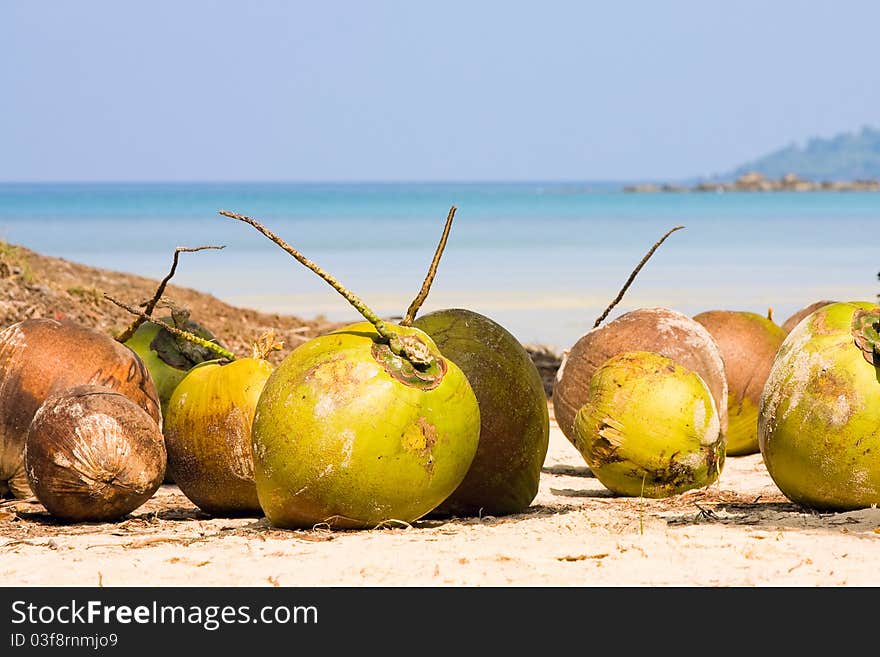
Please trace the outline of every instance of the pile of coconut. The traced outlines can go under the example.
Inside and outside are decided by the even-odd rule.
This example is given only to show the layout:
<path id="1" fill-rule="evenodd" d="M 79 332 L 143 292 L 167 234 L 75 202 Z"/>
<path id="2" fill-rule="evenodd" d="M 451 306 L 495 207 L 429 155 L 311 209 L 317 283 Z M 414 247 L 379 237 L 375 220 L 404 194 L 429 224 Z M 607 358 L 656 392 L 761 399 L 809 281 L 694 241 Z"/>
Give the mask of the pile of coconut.
<path id="1" fill-rule="evenodd" d="M 603 485 L 617 494 L 660 498 L 709 485 L 719 478 L 726 458 L 760 453 L 771 477 L 786 497 L 803 506 L 825 510 L 852 510 L 879 504 L 880 492 L 880 307 L 871 302 L 836 302 L 825 300 L 808 305 L 777 326 L 769 316 L 738 310 L 710 310 L 691 317 L 665 307 L 633 310 L 584 334 L 566 354 L 554 385 L 553 406 L 557 423 Z"/>
<path id="2" fill-rule="evenodd" d="M 0 332 L 0 495 L 34 496 L 57 518 L 71 522 L 118 520 L 145 503 L 163 482 L 174 482 L 193 504 L 208 514 L 266 516 L 275 527 L 367 529 L 434 516 L 504 515 L 524 511 L 534 501 L 549 441 L 548 389 L 532 357 L 510 332 L 490 318 L 460 307 L 417 316 L 435 275 L 455 211 L 453 205 L 423 285 L 400 321 L 383 320 L 360 298 L 254 218 L 223 210 L 219 214 L 250 225 L 335 288 L 365 319 L 302 342 L 275 365 L 268 356 L 282 348 L 270 331 L 256 340 L 250 353 L 236 355 L 180 307 L 161 317 L 156 312 L 168 274 L 150 301 L 138 307 L 104 295 L 134 316 L 128 328 L 114 336 L 69 320 L 24 319 Z M 769 473 L 786 497 L 809 508 L 855 510 L 880 503 L 880 306 L 866 302 L 816 302 L 779 325 L 768 315 L 736 310 L 710 310 L 691 317 L 667 307 L 638 308 L 602 324 L 648 258 L 676 227 L 653 246 L 594 326 L 567 350 L 552 385 L 552 408 L 558 425 L 600 482 L 616 495 L 662 498 L 711 485 L 720 478 L 726 459 L 760 452 Z"/>
<path id="3" fill-rule="evenodd" d="M 535 498 L 549 440 L 549 408 L 541 375 L 526 349 L 498 322 L 467 309 L 453 308 L 416 316 L 430 289 L 455 213 L 453 205 L 423 286 L 399 323 L 381 319 L 365 302 L 255 219 L 227 211 L 219 213 L 251 225 L 342 294 L 366 320 L 301 342 L 276 365 L 267 356 L 283 347 L 270 331 L 256 341 L 250 354 L 235 354 L 183 309 L 172 307 L 169 315 L 154 314 L 180 253 L 152 299 L 140 307 L 103 295 L 135 316 L 128 328 L 114 336 L 69 320 L 25 318 L 0 333 L 0 493 L 23 497 L 33 494 L 54 517 L 70 522 L 118 520 L 145 503 L 163 482 L 173 482 L 194 505 L 210 515 L 265 515 L 276 528 L 374 528 L 390 523 L 409 523 L 424 516 L 502 515 L 524 511 Z"/>

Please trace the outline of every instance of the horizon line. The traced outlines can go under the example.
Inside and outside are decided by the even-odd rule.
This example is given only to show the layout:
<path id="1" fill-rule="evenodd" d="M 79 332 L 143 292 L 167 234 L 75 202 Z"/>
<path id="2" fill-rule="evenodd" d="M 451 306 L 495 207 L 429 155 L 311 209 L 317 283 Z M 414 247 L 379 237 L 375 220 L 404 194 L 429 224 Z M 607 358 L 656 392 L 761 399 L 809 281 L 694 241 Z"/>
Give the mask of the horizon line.
<path id="1" fill-rule="evenodd" d="M 638 183 L 657 182 L 661 180 L 657 178 L 597 179 L 570 179 L 516 178 L 500 179 L 342 179 L 338 180 L 282 179 L 133 179 L 127 180 L 91 179 L 0 180 L 0 185 L 99 185 L 198 184 L 214 185 L 229 184 L 279 184 L 324 185 L 470 185 L 497 184 L 557 184 L 580 185 L 588 184 L 609 185 L 624 185 Z M 700 179 L 700 177 L 690 177 L 679 181 Z"/>

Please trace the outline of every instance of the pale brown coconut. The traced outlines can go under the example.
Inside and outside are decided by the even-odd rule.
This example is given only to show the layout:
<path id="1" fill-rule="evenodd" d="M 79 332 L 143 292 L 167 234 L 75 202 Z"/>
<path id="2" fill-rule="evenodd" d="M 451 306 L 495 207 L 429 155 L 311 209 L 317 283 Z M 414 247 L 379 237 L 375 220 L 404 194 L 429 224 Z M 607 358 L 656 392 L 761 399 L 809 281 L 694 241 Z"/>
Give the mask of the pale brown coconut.
<path id="1" fill-rule="evenodd" d="M 101 385 L 121 392 L 143 409 L 161 427 L 161 410 L 156 388 L 142 361 L 134 352 L 105 333 L 70 321 L 36 318 L 15 323 L 0 332 L 0 497 L 10 492 L 17 497 L 28 497 L 30 492 L 24 468 L 24 452 L 26 432 L 36 411 L 47 398 L 74 386 L 90 384 Z"/>
<path id="2" fill-rule="evenodd" d="M 726 455 L 737 456 L 758 453 L 758 410 L 762 392 L 777 352 L 788 333 L 766 316 L 753 312 L 729 310 L 710 310 L 695 315 L 694 319 L 705 327 L 713 336 L 722 354 L 728 386 L 728 402 L 727 406 L 728 424 L 726 447 Z"/>
<path id="3" fill-rule="evenodd" d="M 26 435 L 25 460 L 26 476 L 35 496 L 52 515 L 67 522 L 105 521 L 117 519 L 135 510 L 150 498 L 162 483 L 167 459 L 163 436 L 154 418 L 124 394 L 104 386 L 84 385 L 71 388 L 46 399 L 36 412 Z"/>
<path id="4" fill-rule="evenodd" d="M 811 314 L 818 309 L 836 302 L 829 300 L 819 300 L 797 311 L 784 321 L 781 326 L 788 335 L 794 328 L 802 319 Z"/>
<path id="5" fill-rule="evenodd" d="M 581 337 L 566 353 L 558 370 L 552 397 L 554 416 L 560 428 L 569 440 L 574 441 L 574 422 L 577 412 L 589 399 L 590 382 L 597 369 L 610 358 L 627 351 L 647 351 L 657 353 L 670 359 L 698 374 L 706 383 L 716 404 L 722 434 L 726 434 L 727 402 L 728 390 L 722 357 L 716 342 L 706 328 L 692 318 L 677 311 L 661 307 L 637 309 L 624 314 L 612 321 L 591 330 Z"/>

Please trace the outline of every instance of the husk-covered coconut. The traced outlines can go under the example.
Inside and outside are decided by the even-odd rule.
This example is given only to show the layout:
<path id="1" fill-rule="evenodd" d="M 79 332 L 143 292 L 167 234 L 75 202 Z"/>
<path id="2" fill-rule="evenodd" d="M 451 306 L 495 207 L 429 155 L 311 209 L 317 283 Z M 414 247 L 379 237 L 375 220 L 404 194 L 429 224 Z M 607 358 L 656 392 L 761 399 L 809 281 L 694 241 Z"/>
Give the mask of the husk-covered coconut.
<path id="1" fill-rule="evenodd" d="M 426 362 L 417 367 L 405 357 L 395 354 L 371 323 L 361 322 L 309 340 L 290 352 L 269 378 L 257 404 L 252 430 L 255 478 L 260 504 L 272 525 L 306 529 L 320 523 L 342 528 L 372 528 L 389 521 L 412 522 L 434 509 L 454 491 L 463 480 L 474 458 L 480 433 L 479 405 L 464 373 L 452 361 L 444 357 L 428 335 L 416 328 L 385 324 L 383 329 L 393 333 L 396 340 L 410 339 L 421 344 Z"/>
<path id="2" fill-rule="evenodd" d="M 726 435 L 728 388 L 721 354 L 712 336 L 699 322 L 677 311 L 660 307 L 632 310 L 586 333 L 566 353 L 558 370 L 552 397 L 554 416 L 560 428 L 569 440 L 573 440 L 575 414 L 590 398 L 590 382 L 597 369 L 610 358 L 626 351 L 651 351 L 667 357 L 698 374 L 708 386 L 715 401 L 722 435 Z"/>
<path id="3" fill-rule="evenodd" d="M 432 514 L 461 516 L 483 514 L 501 515 L 521 512 L 529 506 L 537 494 L 541 471 L 549 444 L 549 417 L 547 400 L 540 374 L 526 350 L 512 334 L 492 319 L 467 309 L 445 309 L 426 314 L 413 321 L 413 325 L 431 336 L 443 354 L 457 364 L 468 378 L 479 404 L 481 428 L 476 454 L 465 478 L 455 490 Z"/>
<path id="4" fill-rule="evenodd" d="M 794 313 L 785 320 L 781 326 L 786 333 L 790 333 L 801 320 L 818 309 L 836 302 L 831 300 L 820 300 L 802 308 Z"/>
<path id="5" fill-rule="evenodd" d="M 783 493 L 792 501 L 815 509 L 841 511 L 864 508 L 880 504 L 880 343 L 880 307 L 868 302 L 841 302 L 823 306 L 798 323 L 781 346 L 765 385 L 760 404 L 758 433 L 760 450 L 769 474 Z"/>
<path id="6" fill-rule="evenodd" d="M 724 363 L 728 387 L 726 446 L 728 457 L 752 454 L 759 452 L 757 433 L 758 409 L 763 388 L 777 351 L 786 337 L 786 332 L 765 316 L 753 312 L 725 310 L 711 310 L 694 315 L 694 319 L 703 325 L 712 335 L 720 350 Z"/>
<path id="7" fill-rule="evenodd" d="M 700 376 L 665 356 L 651 352 L 630 351 L 615 355 L 598 368 L 591 379 L 589 400 L 577 413 L 574 424 L 574 444 L 600 482 L 613 492 L 621 495 L 660 498 L 707 486 L 717 480 L 724 463 L 725 447 L 713 396 Z"/>
<path id="8" fill-rule="evenodd" d="M 115 520 L 131 512 L 148 500 L 161 485 L 166 465 L 166 454 L 162 434 L 154 418 L 122 393 L 103 386 L 86 385 L 74 387 L 46 399 L 35 414 L 26 435 L 25 466 L 27 479 L 36 497 L 52 515 L 70 522 Z"/>
<path id="9" fill-rule="evenodd" d="M 10 491 L 19 498 L 30 494 L 24 470 L 24 449 L 26 432 L 37 409 L 50 396 L 77 385 L 94 384 L 112 388 L 127 396 L 143 409 L 161 426 L 161 410 L 156 388 L 142 361 L 133 351 L 102 332 L 68 321 L 38 318 L 25 320 L 12 325 L 0 332 L 0 495 Z"/>
<path id="10" fill-rule="evenodd" d="M 268 361 L 256 358 L 242 358 L 226 364 L 217 361 L 205 362 L 194 367 L 177 386 L 169 402 L 164 431 L 168 454 L 168 468 L 174 481 L 187 498 L 205 512 L 216 515 L 262 514 L 254 479 L 251 428 L 257 402 L 267 380 L 274 368 Z"/>

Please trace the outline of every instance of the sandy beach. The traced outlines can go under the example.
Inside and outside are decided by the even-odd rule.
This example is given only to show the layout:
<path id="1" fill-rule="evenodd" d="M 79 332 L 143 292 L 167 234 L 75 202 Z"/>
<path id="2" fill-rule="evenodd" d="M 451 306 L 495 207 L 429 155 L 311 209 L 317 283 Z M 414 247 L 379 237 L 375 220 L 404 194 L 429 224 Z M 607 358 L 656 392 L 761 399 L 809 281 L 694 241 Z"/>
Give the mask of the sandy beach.
<path id="1" fill-rule="evenodd" d="M 787 501 L 775 486 L 758 455 L 728 458 L 719 481 L 708 488 L 661 500 L 614 497 L 594 477 L 554 422 L 537 498 L 526 512 L 510 516 L 418 521 L 410 526 L 357 531 L 291 531 L 272 528 L 264 518 L 212 518 L 198 511 L 174 485 L 164 485 L 150 501 L 122 522 L 68 525 L 57 524 L 36 502 L 6 502 L 0 511 L 0 581 L 9 586 L 450 586 L 546 586 L 565 587 L 670 586 L 729 587 L 780 586 L 880 586 L 880 508 L 826 515 L 807 511 Z"/>

